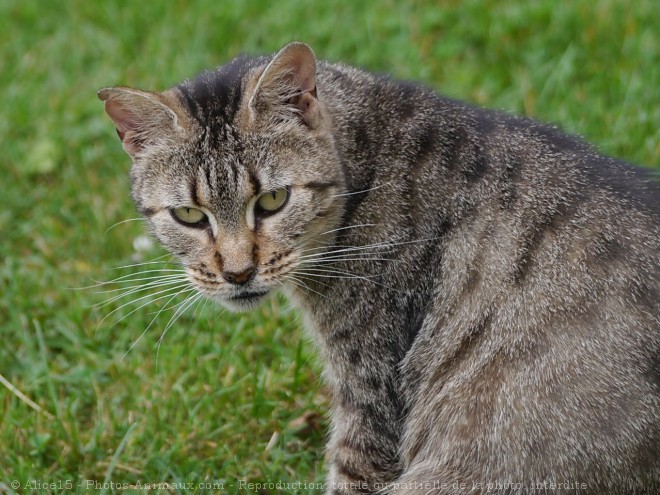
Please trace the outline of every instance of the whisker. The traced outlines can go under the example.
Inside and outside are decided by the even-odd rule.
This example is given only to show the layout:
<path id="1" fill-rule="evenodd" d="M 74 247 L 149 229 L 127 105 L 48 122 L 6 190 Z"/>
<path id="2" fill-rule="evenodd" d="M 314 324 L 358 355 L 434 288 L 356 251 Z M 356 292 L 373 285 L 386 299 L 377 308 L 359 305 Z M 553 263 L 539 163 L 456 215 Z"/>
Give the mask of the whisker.
<path id="1" fill-rule="evenodd" d="M 225 315 L 226 310 L 225 309 L 221 307 L 221 309 L 216 315 L 214 322 L 217 322 L 224 313 Z"/>
<path id="2" fill-rule="evenodd" d="M 328 297 L 311 288 L 304 282 L 297 277 L 292 275 L 288 276 L 284 279 L 290 282 L 297 286 L 309 291 L 313 292 L 322 297 L 326 298 Z M 306 277 L 302 277 L 300 278 L 305 278 L 306 280 Z"/>
<path id="3" fill-rule="evenodd" d="M 95 294 L 103 294 L 127 290 L 128 289 L 141 288 L 145 289 L 150 288 L 154 286 L 158 286 L 162 282 L 167 282 L 175 280 L 179 280 L 183 281 L 188 279 L 187 275 L 178 275 L 158 276 L 133 279 L 127 282 L 151 281 L 144 284 L 138 284 L 134 286 L 124 287 L 113 289 L 109 289 L 101 291 L 96 291 Z"/>
<path id="4" fill-rule="evenodd" d="M 312 277 L 328 278 L 333 279 L 347 279 L 362 280 L 399 293 L 404 294 L 406 292 L 388 286 L 375 281 L 373 278 L 381 275 L 365 276 L 347 273 L 343 274 L 336 274 L 316 273 L 308 271 L 297 271 L 294 273 L 298 274 L 298 273 Z"/>
<path id="5" fill-rule="evenodd" d="M 296 247 L 296 252 L 301 253 L 323 249 L 327 249 L 331 246 L 333 246 L 333 242 L 330 241 L 326 242 L 321 242 L 317 240 L 307 240 L 306 242 L 302 243 Z M 303 249 L 299 249 L 305 245 L 310 243 L 316 241 L 319 245 L 317 246 Z"/>
<path id="6" fill-rule="evenodd" d="M 160 256 L 152 259 L 153 260 L 123 265 L 109 268 L 108 270 L 117 270 L 148 265 L 155 264 L 161 264 L 166 265 L 170 264 L 174 265 L 178 265 L 178 263 L 174 261 L 162 261 L 162 258 L 167 257 L 172 257 L 172 255 L 168 253 Z"/>
<path id="7" fill-rule="evenodd" d="M 198 299 L 197 305 L 193 311 L 193 318 L 196 319 L 198 318 L 198 312 L 200 308 L 200 305 L 202 305 L 202 311 L 205 306 L 207 301 L 208 301 L 208 298 L 204 297 L 205 298 Z M 203 300 L 203 305 L 202 303 Z"/>
<path id="8" fill-rule="evenodd" d="M 174 309 L 184 304 L 187 299 L 184 299 L 184 301 L 181 301 L 177 303 L 161 308 L 165 311 L 169 310 Z M 194 290 L 198 290 L 191 287 L 191 291 Z M 168 302 L 165 304 L 169 304 L 169 300 Z M 149 313 L 152 314 L 154 313 Z"/>
<path id="9" fill-rule="evenodd" d="M 283 286 L 285 282 L 289 282 L 298 287 L 301 289 L 305 290 L 312 291 L 312 289 L 308 287 L 305 283 L 295 278 L 291 277 L 288 277 L 279 283 Z"/>
<path id="10" fill-rule="evenodd" d="M 378 254 L 384 249 L 389 247 L 386 243 L 381 245 L 370 245 L 360 246 L 346 247 L 342 247 L 338 249 L 332 249 L 324 251 L 319 253 L 315 253 L 304 255 L 298 257 L 302 259 L 313 258 L 318 258 L 318 257 L 334 255 L 342 253 L 347 254 L 352 253 L 356 253 L 360 251 L 374 251 L 374 253 L 365 253 L 368 254 Z"/>
<path id="11" fill-rule="evenodd" d="M 189 284 L 182 284 L 177 286 L 164 289 L 153 294 L 148 294 L 135 299 L 133 299 L 121 305 L 103 317 L 97 326 L 96 331 L 100 327 L 105 320 L 113 314 L 125 307 L 136 302 L 161 294 L 169 292 L 180 289 L 183 287 L 189 287 Z M 154 302 L 159 299 L 150 299 L 148 302 L 140 306 L 129 313 L 121 319 L 114 323 L 114 326 L 122 320 L 122 319 L 140 309 L 150 303 Z M 168 297 L 166 295 L 161 297 Z"/>
<path id="12" fill-rule="evenodd" d="M 112 282 L 126 278 L 130 276 L 136 275 L 140 276 L 141 275 L 153 273 L 165 273 L 169 272 L 180 273 L 186 273 L 186 269 L 179 267 L 175 268 L 158 268 L 146 270 L 138 271 L 140 272 L 135 272 L 109 280 L 108 282 Z"/>
<path id="13" fill-rule="evenodd" d="M 158 348 L 157 349 L 156 356 L 156 366 L 158 366 L 159 355 L 160 347 L 163 341 L 165 336 L 168 331 L 186 310 L 200 298 L 204 296 L 200 293 L 190 296 L 185 299 L 184 303 L 189 303 L 183 305 L 179 307 L 169 321 L 158 340 L 154 347 Z"/>
<path id="14" fill-rule="evenodd" d="M 167 252 L 163 254 L 146 261 L 142 261 L 128 264 L 105 268 L 105 270 L 111 271 L 116 270 L 147 265 L 152 264 L 179 264 L 175 261 L 167 260 L 163 261 L 162 259 L 168 257 L 173 260 L 173 255 Z"/>
<path id="15" fill-rule="evenodd" d="M 319 234 L 319 236 L 326 235 L 332 233 L 349 229 L 364 227 L 370 227 L 379 225 L 377 224 L 357 224 L 359 225 L 354 225 L 346 226 L 330 230 Z"/>
<path id="16" fill-rule="evenodd" d="M 84 288 L 94 288 L 103 285 L 108 285 L 117 283 L 122 282 L 131 282 L 131 279 L 128 277 L 138 277 L 150 274 L 157 273 L 171 273 L 184 274 L 187 272 L 183 269 L 156 269 L 150 270 L 143 271 L 136 273 L 132 273 L 122 276 L 106 281 L 94 281 L 98 284 Z"/>
<path id="17" fill-rule="evenodd" d="M 329 249 L 326 253 L 331 255 L 337 253 L 357 251 L 362 251 L 371 249 L 376 250 L 380 248 L 391 248 L 399 246 L 431 241 L 438 238 L 429 238 L 427 239 L 419 239 L 410 241 L 394 242 L 384 242 L 376 243 L 360 246 L 355 246 L 343 247 L 340 249 Z M 300 256 L 300 258 L 313 258 L 325 253 L 316 253 L 314 254 Z"/>
<path id="18" fill-rule="evenodd" d="M 299 279 L 307 280 L 312 282 L 317 283 L 327 288 L 330 287 L 329 284 L 313 278 L 304 276 L 294 271 L 293 273 L 292 271 L 292 275 Z"/>
<path id="19" fill-rule="evenodd" d="M 368 189 L 357 191 L 347 192 L 334 195 L 331 197 L 343 197 L 366 193 L 372 191 L 376 190 L 389 185 L 393 182 L 391 181 L 388 182 Z"/>
<path id="20" fill-rule="evenodd" d="M 105 281 L 96 280 L 92 279 L 95 283 L 91 285 L 79 287 L 67 288 L 69 290 L 88 290 L 117 283 L 129 283 L 133 281 L 146 280 L 140 278 L 132 279 L 128 278 L 132 276 L 140 277 L 147 274 L 156 272 L 153 270 L 147 270 L 139 272 L 128 274 L 124 276 L 109 280 Z M 178 270 L 172 270 L 173 273 L 178 273 L 185 274 L 186 270 L 180 269 Z M 162 276 L 155 276 L 152 278 L 157 278 Z"/>
<path id="21" fill-rule="evenodd" d="M 391 261 L 395 262 L 400 260 L 395 259 L 391 258 L 376 258 L 372 257 L 372 253 L 355 253 L 351 254 L 347 254 L 334 256 L 322 257 L 311 259 L 305 259 L 301 261 L 308 263 L 321 263 L 326 262 L 333 263 L 345 261 Z"/>
<path id="22" fill-rule="evenodd" d="M 157 279 L 156 281 L 145 284 L 140 284 L 136 286 L 107 291 L 96 292 L 101 293 L 115 292 L 119 290 L 123 291 L 122 293 L 112 297 L 109 299 L 93 305 L 90 307 L 97 308 L 102 308 L 118 300 L 141 291 L 159 287 L 164 287 L 182 282 L 187 282 L 187 278 L 178 278 L 170 280 Z"/>
<path id="23" fill-rule="evenodd" d="M 172 295 L 169 294 L 161 297 L 153 301 L 149 301 L 136 309 L 140 309 L 145 306 L 160 299 L 163 299 L 167 297 L 170 297 L 161 309 L 157 312 L 143 332 L 140 335 L 131 345 L 123 355 L 121 359 L 123 360 L 133 348 L 137 345 L 154 323 L 157 319 L 160 314 L 167 309 L 170 302 L 181 294 L 194 289 L 191 287 L 187 289 L 185 288 L 179 291 Z"/>
<path id="24" fill-rule="evenodd" d="M 360 275 L 346 271 L 334 269 L 316 268 L 312 266 L 306 266 L 302 268 L 309 274 L 313 273 L 316 274 L 322 274 L 326 273 L 329 274 L 342 275 L 346 277 L 365 278 L 363 279 L 376 278 L 382 276 L 383 274 L 364 275 Z M 296 270 L 295 273 L 303 273 L 303 272 Z"/>
<path id="25" fill-rule="evenodd" d="M 106 235 L 109 231 L 122 224 L 135 221 L 144 221 L 147 219 L 140 217 L 136 217 L 138 218 L 132 218 L 123 220 L 116 223 L 107 228 L 104 232 Z"/>
<path id="26" fill-rule="evenodd" d="M 181 303 L 177 304 L 178 308 L 168 322 L 168 323 L 163 331 L 156 344 L 159 348 L 165 336 L 168 331 L 175 323 L 182 314 L 195 302 L 203 296 L 202 294 L 198 292 L 188 297 Z"/>

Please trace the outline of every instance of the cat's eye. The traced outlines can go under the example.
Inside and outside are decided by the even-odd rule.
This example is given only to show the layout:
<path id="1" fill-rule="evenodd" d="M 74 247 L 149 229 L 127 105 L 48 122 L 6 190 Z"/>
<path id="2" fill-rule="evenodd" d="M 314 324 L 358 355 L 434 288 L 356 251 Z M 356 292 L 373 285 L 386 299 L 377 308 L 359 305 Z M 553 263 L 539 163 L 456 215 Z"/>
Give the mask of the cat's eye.
<path id="1" fill-rule="evenodd" d="M 170 210 L 173 217 L 178 221 L 184 224 L 191 226 L 200 226 L 206 224 L 208 220 L 206 215 L 201 211 L 195 208 L 183 207 L 179 208 L 174 208 Z"/>
<path id="2" fill-rule="evenodd" d="M 267 192 L 261 195 L 257 200 L 257 208 L 260 213 L 267 215 L 275 213 L 281 209 L 287 202 L 289 195 L 289 188 L 280 188 L 273 191 Z"/>

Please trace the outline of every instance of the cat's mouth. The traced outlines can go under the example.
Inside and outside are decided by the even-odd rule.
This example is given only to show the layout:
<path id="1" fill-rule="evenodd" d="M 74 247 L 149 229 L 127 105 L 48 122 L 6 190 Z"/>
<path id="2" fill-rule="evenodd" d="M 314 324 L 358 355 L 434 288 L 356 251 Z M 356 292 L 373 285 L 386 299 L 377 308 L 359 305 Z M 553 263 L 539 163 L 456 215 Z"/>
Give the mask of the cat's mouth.
<path id="1" fill-rule="evenodd" d="M 244 311 L 256 307 L 269 292 L 268 290 L 250 291 L 244 291 L 225 297 L 223 303 L 229 309 L 235 311 Z"/>
<path id="2" fill-rule="evenodd" d="M 232 296 L 227 299 L 234 301 L 248 301 L 261 299 L 263 297 L 269 292 L 267 291 L 246 291 Z"/>

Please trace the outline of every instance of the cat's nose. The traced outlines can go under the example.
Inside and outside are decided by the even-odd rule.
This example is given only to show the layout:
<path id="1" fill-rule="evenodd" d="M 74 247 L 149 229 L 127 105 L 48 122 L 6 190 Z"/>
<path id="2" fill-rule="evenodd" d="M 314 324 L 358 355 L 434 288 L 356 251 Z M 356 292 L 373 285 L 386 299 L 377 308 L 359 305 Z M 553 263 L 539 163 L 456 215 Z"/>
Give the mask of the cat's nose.
<path id="1" fill-rule="evenodd" d="M 240 272 L 232 272 L 224 271 L 222 274 L 223 278 L 229 283 L 237 285 L 242 285 L 246 283 L 252 279 L 255 273 L 255 267 L 250 267 Z"/>

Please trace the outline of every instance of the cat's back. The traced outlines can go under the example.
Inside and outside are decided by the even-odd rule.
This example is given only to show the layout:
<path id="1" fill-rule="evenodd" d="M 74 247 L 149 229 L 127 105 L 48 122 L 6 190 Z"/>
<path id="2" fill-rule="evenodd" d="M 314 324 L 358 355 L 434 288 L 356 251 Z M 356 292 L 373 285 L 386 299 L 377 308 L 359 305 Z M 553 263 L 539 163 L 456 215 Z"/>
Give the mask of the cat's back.
<path id="1" fill-rule="evenodd" d="M 346 145 L 346 152 L 384 164 L 364 189 L 395 180 L 405 185 L 396 201 L 419 237 L 442 231 L 436 243 L 438 266 L 405 267 L 418 273 L 415 280 L 433 279 L 424 297 L 434 297 L 402 365 L 402 388 L 408 407 L 403 439 L 404 462 L 410 466 L 441 465 L 460 474 L 456 480 L 525 479 L 584 480 L 594 494 L 607 487 L 634 491 L 652 481 L 644 476 L 659 477 L 660 409 L 660 206 L 657 181 L 650 173 L 602 155 L 580 139 L 533 120 L 482 110 L 438 96 L 426 88 L 368 75 L 352 69 L 327 66 L 328 79 L 335 81 L 337 90 L 354 94 L 341 104 L 355 106 L 346 113 L 353 126 L 361 122 L 360 139 Z M 365 198 L 351 218 L 356 223 L 369 216 L 378 203 Z M 362 104 L 368 93 L 381 100 Z M 369 143 L 380 143 L 377 153 Z"/>
<path id="2" fill-rule="evenodd" d="M 319 95 L 325 99 L 337 125 L 338 147 L 346 159 L 349 194 L 358 192 L 347 205 L 346 225 L 370 224 L 371 239 L 396 233 L 398 242 L 409 243 L 397 250 L 398 262 L 377 273 L 380 286 L 365 284 L 365 294 L 389 285 L 414 295 L 419 304 L 406 326 L 417 330 L 401 364 L 401 390 L 406 406 L 402 443 L 405 481 L 444 480 L 461 482 L 555 480 L 587 482 L 587 493 L 601 493 L 605 490 L 634 493 L 660 478 L 660 256 L 660 222 L 657 181 L 645 171 L 599 153 L 579 138 L 533 120 L 485 110 L 440 96 L 423 86 L 376 76 L 348 67 L 322 63 L 319 70 Z M 350 244 L 374 242 L 350 229 Z M 415 241 L 433 239 L 432 245 Z"/>

